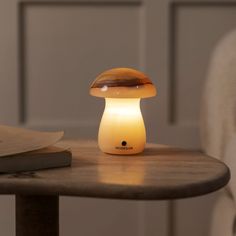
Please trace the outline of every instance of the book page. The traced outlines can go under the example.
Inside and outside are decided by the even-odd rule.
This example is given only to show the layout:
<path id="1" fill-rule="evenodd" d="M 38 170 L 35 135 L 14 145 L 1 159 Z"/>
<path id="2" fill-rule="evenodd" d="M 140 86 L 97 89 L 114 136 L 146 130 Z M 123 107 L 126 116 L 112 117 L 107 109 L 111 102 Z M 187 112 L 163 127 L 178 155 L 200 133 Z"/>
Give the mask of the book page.
<path id="1" fill-rule="evenodd" d="M 37 131 L 26 129 L 14 127 L 2 125 L 0 125 L 0 157 L 10 155 L 22 153 L 36 150 L 44 148 L 52 145 L 59 141 L 63 136 L 64 132 L 63 131 L 57 132 L 45 132 Z"/>

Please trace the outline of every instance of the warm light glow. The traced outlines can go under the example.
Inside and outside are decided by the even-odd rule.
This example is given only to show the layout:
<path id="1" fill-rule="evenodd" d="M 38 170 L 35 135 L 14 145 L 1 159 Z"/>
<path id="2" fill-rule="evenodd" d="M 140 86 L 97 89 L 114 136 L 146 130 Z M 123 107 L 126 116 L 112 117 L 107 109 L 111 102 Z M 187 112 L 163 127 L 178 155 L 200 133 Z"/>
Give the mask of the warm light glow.
<path id="1" fill-rule="evenodd" d="M 103 183 L 117 185 L 129 185 L 131 186 L 143 184 L 145 175 L 145 165 L 143 165 L 142 161 L 138 159 L 128 159 L 128 157 L 124 157 L 126 158 L 120 161 L 118 165 L 114 165 L 111 169 L 109 165 L 104 165 L 104 159 L 98 159 L 98 161 L 101 160 L 101 165 L 99 161 L 98 163 L 98 176 L 99 180 Z"/>
<path id="2" fill-rule="evenodd" d="M 140 109 L 140 98 L 131 98 L 127 99 L 121 98 L 106 98 L 106 104 L 104 113 L 101 122 L 99 130 L 99 135 L 98 140 L 100 149 L 104 152 L 114 154 L 133 154 L 138 153 L 143 151 L 146 141 L 146 135 L 145 128 L 142 116 Z"/>

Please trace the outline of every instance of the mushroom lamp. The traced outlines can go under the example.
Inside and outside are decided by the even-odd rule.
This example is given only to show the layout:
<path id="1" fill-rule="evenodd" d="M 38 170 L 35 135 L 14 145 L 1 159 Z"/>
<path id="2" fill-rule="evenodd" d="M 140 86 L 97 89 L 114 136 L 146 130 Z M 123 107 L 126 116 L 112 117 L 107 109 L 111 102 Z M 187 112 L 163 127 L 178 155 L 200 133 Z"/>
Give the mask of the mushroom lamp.
<path id="1" fill-rule="evenodd" d="M 105 108 L 99 128 L 98 141 L 99 148 L 105 153 L 125 155 L 139 153 L 143 151 L 146 143 L 146 134 L 145 127 L 140 107 L 140 99 L 155 96 L 156 94 L 156 88 L 147 76 L 141 72 L 130 68 L 115 68 L 106 71 L 99 75 L 92 84 L 90 90 L 91 96 L 104 97 L 106 102 Z"/>

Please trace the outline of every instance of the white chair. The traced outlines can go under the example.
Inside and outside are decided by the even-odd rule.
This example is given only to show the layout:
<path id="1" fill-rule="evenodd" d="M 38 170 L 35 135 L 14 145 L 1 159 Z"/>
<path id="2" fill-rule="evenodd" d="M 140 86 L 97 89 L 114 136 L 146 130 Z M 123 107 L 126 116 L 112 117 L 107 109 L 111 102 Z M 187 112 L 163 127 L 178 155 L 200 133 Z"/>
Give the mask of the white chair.
<path id="1" fill-rule="evenodd" d="M 231 170 L 231 180 L 227 188 L 223 191 L 221 193 L 216 203 L 213 211 L 211 228 L 210 229 L 210 236 L 236 236 L 236 151 L 236 31 L 233 31 L 225 36 L 218 44 L 213 54 L 211 61 L 203 98 L 203 108 L 201 114 L 201 128 L 203 149 L 208 155 L 213 156 L 226 162 Z"/>

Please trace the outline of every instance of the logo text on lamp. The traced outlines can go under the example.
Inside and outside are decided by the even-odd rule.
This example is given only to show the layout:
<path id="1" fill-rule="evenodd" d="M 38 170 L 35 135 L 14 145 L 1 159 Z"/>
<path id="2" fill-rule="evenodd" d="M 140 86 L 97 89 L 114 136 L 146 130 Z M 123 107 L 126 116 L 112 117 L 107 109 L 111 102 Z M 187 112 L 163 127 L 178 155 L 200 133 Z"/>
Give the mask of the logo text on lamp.
<path id="1" fill-rule="evenodd" d="M 91 95 L 99 97 L 104 97 L 106 102 L 105 109 L 101 121 L 99 129 L 98 140 L 99 148 L 105 153 L 125 155 L 139 153 L 143 151 L 146 143 L 146 133 L 143 119 L 140 108 L 140 99 L 155 96 L 156 94 L 156 88 L 148 77 L 141 72 L 130 68 L 115 68 L 106 71 L 99 75 L 92 84 L 90 90 Z"/>

